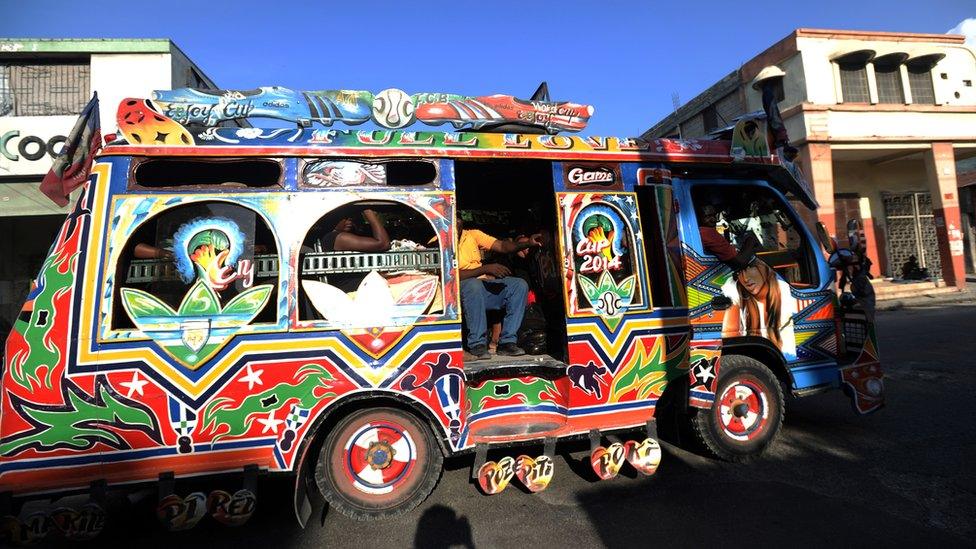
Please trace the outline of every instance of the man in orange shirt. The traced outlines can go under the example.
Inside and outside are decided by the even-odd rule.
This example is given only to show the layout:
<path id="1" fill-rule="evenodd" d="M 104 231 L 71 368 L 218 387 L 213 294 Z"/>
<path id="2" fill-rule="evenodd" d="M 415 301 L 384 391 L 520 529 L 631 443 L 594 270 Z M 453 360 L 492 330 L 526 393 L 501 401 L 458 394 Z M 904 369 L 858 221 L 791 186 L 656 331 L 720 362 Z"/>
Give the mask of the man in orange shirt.
<path id="1" fill-rule="evenodd" d="M 469 353 L 477 360 L 490 358 L 487 346 L 487 326 L 486 311 L 490 309 L 501 309 L 505 311 L 500 338 L 496 353 L 501 356 L 519 356 L 526 353 L 516 345 L 518 329 L 521 325 L 526 305 L 528 286 L 525 280 L 513 276 L 508 268 L 498 263 L 482 264 L 482 250 L 508 254 L 542 246 L 541 235 L 536 234 L 521 242 L 499 240 L 477 229 L 464 229 L 463 222 L 459 219 L 458 226 L 460 233 L 457 251 L 463 316 L 468 330 L 467 344 Z"/>

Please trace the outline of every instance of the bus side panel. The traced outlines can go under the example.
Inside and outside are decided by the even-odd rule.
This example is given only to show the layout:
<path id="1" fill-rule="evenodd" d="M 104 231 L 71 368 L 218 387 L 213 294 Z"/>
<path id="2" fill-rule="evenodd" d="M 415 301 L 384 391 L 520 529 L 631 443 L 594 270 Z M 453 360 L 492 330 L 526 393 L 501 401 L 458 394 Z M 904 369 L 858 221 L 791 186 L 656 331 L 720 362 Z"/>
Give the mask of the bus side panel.
<path id="1" fill-rule="evenodd" d="M 837 365 L 837 330 L 834 321 L 834 302 L 833 275 L 826 266 L 819 248 L 813 248 L 810 253 L 817 258 L 816 273 L 819 284 L 815 287 L 792 287 L 776 272 L 775 278 L 783 299 L 791 308 L 789 344 L 778 347 L 770 341 L 765 347 L 776 351 L 786 371 L 781 373 L 788 376 L 793 390 L 800 390 L 839 385 L 840 381 Z M 690 182 L 676 179 L 674 183 L 675 192 L 681 206 L 680 226 L 684 250 L 690 321 L 693 327 L 695 347 L 717 349 L 721 346 L 723 325 L 728 310 L 715 310 L 711 300 L 726 293 L 723 288 L 732 278 L 732 270 L 712 255 L 704 251 L 691 191 L 692 185 L 703 184 L 756 189 L 769 188 L 763 181 L 718 180 Z M 802 234 L 804 246 L 815 246 L 812 236 L 801 223 L 796 228 Z M 770 189 L 769 193 L 777 194 L 785 209 L 789 205 L 777 191 Z M 706 402 L 699 400 L 697 405 L 693 397 L 690 404 L 698 406 Z M 776 370 L 776 364 L 768 364 Z"/>
<path id="2" fill-rule="evenodd" d="M 2 384 L 2 407 L 0 411 L 0 492 L 20 492 L 56 488 L 64 489 L 84 486 L 101 475 L 98 450 L 115 437 L 109 428 L 112 418 L 102 417 L 107 409 L 102 388 L 92 376 L 68 378 L 66 374 L 79 342 L 79 333 L 73 319 L 78 307 L 77 290 L 87 258 L 86 245 L 91 229 L 94 189 L 107 186 L 108 171 L 106 164 L 95 164 L 93 178 L 85 184 L 72 212 L 68 215 L 45 259 L 6 342 Z M 67 469 L 62 466 L 70 461 L 73 466 Z M 97 425 L 91 424 L 92 420 L 103 420 Z"/>
<path id="3" fill-rule="evenodd" d="M 686 315 L 653 310 L 643 248 L 641 227 L 634 193 L 624 192 L 596 193 L 560 193 L 556 193 L 568 320 L 567 324 L 569 376 L 572 383 L 569 406 L 571 432 L 639 425 L 652 416 L 657 402 L 667 384 L 667 372 L 687 362 L 688 333 Z"/>

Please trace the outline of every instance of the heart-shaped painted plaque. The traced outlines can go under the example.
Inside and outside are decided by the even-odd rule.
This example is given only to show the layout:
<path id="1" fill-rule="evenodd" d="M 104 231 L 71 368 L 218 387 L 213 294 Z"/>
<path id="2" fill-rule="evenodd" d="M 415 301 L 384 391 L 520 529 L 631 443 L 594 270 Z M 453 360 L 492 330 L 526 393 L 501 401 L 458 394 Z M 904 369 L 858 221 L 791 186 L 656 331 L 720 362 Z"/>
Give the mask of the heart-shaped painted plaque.
<path id="1" fill-rule="evenodd" d="M 504 490 L 508 485 L 515 473 L 515 460 L 509 456 L 506 456 L 497 462 L 491 461 L 485 463 L 478 471 L 478 479 L 479 485 L 484 493 L 488 495 L 496 494 Z"/>
<path id="2" fill-rule="evenodd" d="M 591 454 L 591 466 L 598 477 L 602 480 L 608 480 L 616 477 L 620 470 L 625 459 L 626 452 L 624 447 L 620 442 L 612 444 L 605 448 L 601 446 L 597 447 Z"/>
<path id="3" fill-rule="evenodd" d="M 183 498 L 173 494 L 167 496 L 160 501 L 157 507 L 157 517 L 169 531 L 178 531 L 191 529 L 205 516 L 207 509 L 207 496 L 201 492 L 194 492 Z"/>
<path id="4" fill-rule="evenodd" d="M 645 475 L 653 475 L 657 470 L 662 458 L 662 451 L 659 443 L 654 438 L 648 438 L 640 442 L 629 441 L 625 444 L 626 456 L 627 461 L 639 472 Z"/>
<path id="5" fill-rule="evenodd" d="M 526 488 L 532 492 L 539 492 L 547 488 L 553 477 L 554 473 L 554 464 L 550 457 L 545 455 L 534 458 L 524 455 L 520 455 L 516 460 L 516 475 L 519 480 Z"/>
<path id="6" fill-rule="evenodd" d="M 240 489 L 232 495 L 225 491 L 221 490 L 212 491 L 208 498 L 208 509 L 215 520 L 227 526 L 240 526 L 247 522 L 254 513 L 256 506 L 256 497 L 254 493 L 245 489 Z"/>

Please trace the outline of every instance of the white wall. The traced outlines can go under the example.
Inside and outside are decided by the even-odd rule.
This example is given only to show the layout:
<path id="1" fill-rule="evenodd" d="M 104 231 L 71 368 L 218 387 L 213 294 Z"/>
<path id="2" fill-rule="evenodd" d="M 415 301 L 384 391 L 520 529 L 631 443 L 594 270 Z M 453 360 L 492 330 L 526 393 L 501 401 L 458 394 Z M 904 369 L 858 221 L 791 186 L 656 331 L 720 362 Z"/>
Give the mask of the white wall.
<path id="1" fill-rule="evenodd" d="M 830 60 L 835 54 L 866 49 L 875 51 L 878 56 L 896 52 L 905 52 L 911 57 L 931 53 L 942 53 L 946 56 L 933 68 L 934 84 L 937 104 L 976 106 L 976 52 L 964 46 L 935 43 L 888 41 L 844 40 L 797 37 L 797 48 L 801 52 L 803 71 L 806 82 L 807 102 L 826 105 L 838 103 L 840 99 L 835 92 L 835 80 L 833 66 Z M 974 86 L 966 87 L 963 80 L 969 80 Z M 943 72 L 948 76 L 944 81 L 940 76 Z M 958 91 L 960 98 L 954 97 Z"/>
<path id="2" fill-rule="evenodd" d="M 121 100 L 128 97 L 148 98 L 154 89 L 170 89 L 172 80 L 171 55 L 167 53 L 155 53 L 151 54 L 101 54 L 91 55 L 91 88 L 99 93 L 101 116 L 100 120 L 103 133 L 110 133 L 117 129 L 116 118 L 116 111 Z"/>

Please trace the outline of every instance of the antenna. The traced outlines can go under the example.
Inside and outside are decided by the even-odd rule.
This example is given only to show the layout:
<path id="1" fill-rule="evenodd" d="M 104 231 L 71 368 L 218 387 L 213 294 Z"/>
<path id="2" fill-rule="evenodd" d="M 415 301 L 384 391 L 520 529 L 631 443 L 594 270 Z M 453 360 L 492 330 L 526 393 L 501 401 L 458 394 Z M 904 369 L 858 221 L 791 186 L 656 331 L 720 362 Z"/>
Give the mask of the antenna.
<path id="1" fill-rule="evenodd" d="M 680 98 L 678 92 L 675 90 L 672 94 L 672 101 L 678 135 L 679 139 L 682 139 L 681 130 L 681 124 L 679 119 L 678 121 L 678 110 L 680 106 Z"/>

